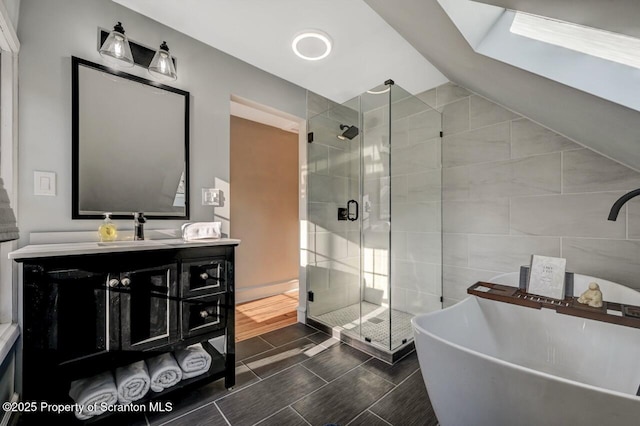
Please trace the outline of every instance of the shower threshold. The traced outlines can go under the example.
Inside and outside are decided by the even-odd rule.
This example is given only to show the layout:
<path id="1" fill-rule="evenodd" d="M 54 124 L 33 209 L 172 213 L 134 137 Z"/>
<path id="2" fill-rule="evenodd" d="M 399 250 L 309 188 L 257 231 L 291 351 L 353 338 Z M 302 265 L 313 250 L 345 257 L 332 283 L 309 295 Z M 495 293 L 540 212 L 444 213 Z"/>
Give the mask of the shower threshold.
<path id="1" fill-rule="evenodd" d="M 389 363 L 393 363 L 402 358 L 414 349 L 413 336 L 410 321 L 413 315 L 405 312 L 393 309 L 391 311 L 391 324 L 389 320 L 389 311 L 386 307 L 362 301 L 362 321 L 360 321 L 361 308 L 359 302 L 352 305 L 314 317 L 307 317 L 307 323 L 338 338 L 345 343 Z M 393 350 L 389 350 L 389 332 L 392 336 L 391 341 Z"/>

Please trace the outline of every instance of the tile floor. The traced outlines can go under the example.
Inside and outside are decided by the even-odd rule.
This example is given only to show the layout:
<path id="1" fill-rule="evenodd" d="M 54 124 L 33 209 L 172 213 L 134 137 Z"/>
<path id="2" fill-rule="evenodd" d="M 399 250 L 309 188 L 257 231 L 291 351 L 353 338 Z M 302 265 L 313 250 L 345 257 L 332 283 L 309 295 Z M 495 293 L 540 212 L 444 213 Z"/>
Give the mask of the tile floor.
<path id="1" fill-rule="evenodd" d="M 295 426 L 335 424 L 342 426 L 385 426 L 438 425 L 423 382 L 415 352 L 391 366 L 337 341 L 313 328 L 298 323 L 293 325 L 237 343 L 237 386 L 230 392 L 225 389 L 223 381 L 214 382 L 173 399 L 174 409 L 170 413 L 147 415 L 145 420 L 151 425 L 223 426 L 228 425 Z"/>

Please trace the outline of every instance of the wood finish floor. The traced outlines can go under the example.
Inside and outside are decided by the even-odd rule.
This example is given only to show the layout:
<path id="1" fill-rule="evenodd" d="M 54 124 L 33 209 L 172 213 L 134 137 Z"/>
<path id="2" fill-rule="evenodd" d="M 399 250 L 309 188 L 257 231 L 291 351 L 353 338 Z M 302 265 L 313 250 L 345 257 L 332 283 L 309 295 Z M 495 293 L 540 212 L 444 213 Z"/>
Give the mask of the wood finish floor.
<path id="1" fill-rule="evenodd" d="M 297 323 L 298 290 L 290 292 L 266 298 L 237 305 L 236 308 L 236 342 L 245 340 Z"/>

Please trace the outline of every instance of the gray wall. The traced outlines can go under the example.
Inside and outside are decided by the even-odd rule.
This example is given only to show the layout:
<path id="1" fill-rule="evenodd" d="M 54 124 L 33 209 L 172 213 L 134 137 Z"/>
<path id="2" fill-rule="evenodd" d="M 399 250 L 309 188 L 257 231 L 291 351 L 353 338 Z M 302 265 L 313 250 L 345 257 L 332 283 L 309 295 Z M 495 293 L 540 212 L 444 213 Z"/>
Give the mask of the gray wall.
<path id="1" fill-rule="evenodd" d="M 97 50 L 97 27 L 111 28 L 117 20 L 122 21 L 128 36 L 139 43 L 154 47 L 165 39 L 178 60 L 178 79 L 172 86 L 191 92 L 191 212 L 191 220 L 212 220 L 212 208 L 201 206 L 200 188 L 213 186 L 215 178 L 229 182 L 229 95 L 234 94 L 300 117 L 305 117 L 305 91 L 299 87 L 267 73 L 112 2 L 108 0 L 63 0 L 51 1 L 23 0 L 20 9 L 19 39 L 22 45 L 19 74 L 20 81 L 19 220 L 22 237 L 19 245 L 28 244 L 28 232 L 40 231 L 95 230 L 100 221 L 71 221 L 71 55 L 103 64 Z M 57 173 L 57 197 L 33 196 L 33 170 L 53 171 Z M 182 221 L 151 221 L 147 224 L 149 228 L 178 228 Z M 127 71 L 145 77 L 146 70 L 135 66 Z M 119 221 L 120 230 L 132 229 L 132 223 Z M 226 201 L 232 201 L 230 194 L 226 194 Z"/>
<path id="2" fill-rule="evenodd" d="M 477 281 L 490 278 L 498 273 L 519 271 L 519 266 L 529 263 L 531 254 L 566 257 L 568 270 L 610 280 L 640 289 L 638 261 L 640 257 L 640 202 L 632 202 L 621 210 L 618 222 L 607 221 L 609 209 L 615 200 L 629 190 L 640 187 L 640 174 L 592 151 L 461 87 L 448 84 L 419 95 L 442 110 L 444 135 L 442 149 L 443 181 L 443 279 L 445 306 L 466 296 L 466 288 Z"/>

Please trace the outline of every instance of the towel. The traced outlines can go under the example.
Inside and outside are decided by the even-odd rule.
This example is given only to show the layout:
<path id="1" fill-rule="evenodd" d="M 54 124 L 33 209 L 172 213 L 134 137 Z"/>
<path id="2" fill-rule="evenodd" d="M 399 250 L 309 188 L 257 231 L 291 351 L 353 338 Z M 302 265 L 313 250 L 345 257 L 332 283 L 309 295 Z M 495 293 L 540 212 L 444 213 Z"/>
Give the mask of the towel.
<path id="1" fill-rule="evenodd" d="M 195 223 L 187 223 L 182 226 L 182 236 L 185 241 L 205 239 L 217 239 L 221 238 L 221 222 L 197 222 Z"/>
<path id="2" fill-rule="evenodd" d="M 209 370 L 211 363 L 211 357 L 209 353 L 205 351 L 201 343 L 187 347 L 187 348 L 178 350 L 174 353 L 176 360 L 183 372 L 183 379 L 187 379 L 198 376 L 205 373 Z"/>
<path id="3" fill-rule="evenodd" d="M 150 386 L 154 392 L 160 392 L 167 388 L 172 387 L 182 380 L 182 371 L 171 353 L 165 353 L 146 360 L 147 366 L 151 381 Z"/>
<path id="4" fill-rule="evenodd" d="M 102 415 L 105 412 L 99 408 L 102 403 L 113 405 L 117 403 L 117 391 L 114 379 L 111 372 L 107 371 L 92 377 L 73 381 L 70 386 L 69 395 L 74 401 L 84 407 L 80 410 L 75 412 L 76 417 L 81 420 L 86 420 L 94 416 Z M 88 405 L 94 405 L 97 409 L 93 411 L 87 410 Z"/>
<path id="5" fill-rule="evenodd" d="M 122 404 L 127 404 L 140 399 L 146 395 L 149 390 L 150 384 L 150 379 L 148 371 L 144 361 L 139 361 L 127 366 L 117 368 L 115 371 L 115 377 L 117 388 L 118 401 Z"/>

